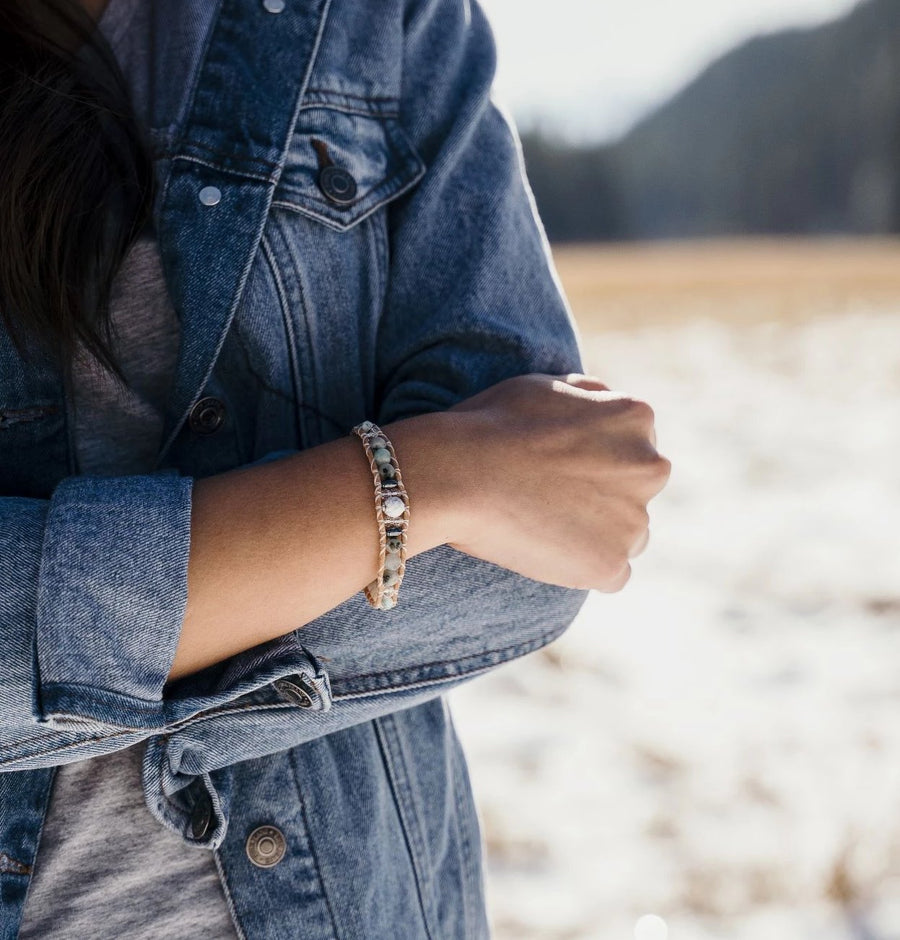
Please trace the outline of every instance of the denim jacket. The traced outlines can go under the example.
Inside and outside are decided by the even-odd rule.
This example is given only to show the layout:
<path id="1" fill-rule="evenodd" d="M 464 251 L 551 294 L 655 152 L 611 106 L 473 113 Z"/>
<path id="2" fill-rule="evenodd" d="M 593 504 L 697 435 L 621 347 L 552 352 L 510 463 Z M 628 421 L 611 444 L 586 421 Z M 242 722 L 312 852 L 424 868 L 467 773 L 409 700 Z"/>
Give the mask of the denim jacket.
<path id="1" fill-rule="evenodd" d="M 192 480 L 331 441 L 368 417 L 380 423 L 443 409 L 513 374 L 582 371 L 579 341 L 525 177 L 519 140 L 507 115 L 490 99 L 496 48 L 483 12 L 474 0 L 219 0 L 182 113 L 160 115 L 151 130 L 158 187 L 153 213 L 170 293 L 182 322 L 182 345 L 156 464 L 145 476 L 86 476 L 75 473 L 63 380 L 52 364 L 20 358 L 5 332 L 0 338 L 0 940 L 16 934 L 56 766 L 148 741 L 142 779 L 150 812 L 187 842 L 214 853 L 239 934 L 248 939 L 345 940 L 486 937 L 479 830 L 463 758 L 442 694 L 463 681 L 549 643 L 571 623 L 587 593 L 541 583 L 443 546 L 410 559 L 398 608 L 376 612 L 360 593 L 302 628 L 178 681 L 167 682 L 186 605 Z M 276 826 L 288 842 L 283 861 L 266 869 L 249 862 L 246 839 L 260 825 Z"/>

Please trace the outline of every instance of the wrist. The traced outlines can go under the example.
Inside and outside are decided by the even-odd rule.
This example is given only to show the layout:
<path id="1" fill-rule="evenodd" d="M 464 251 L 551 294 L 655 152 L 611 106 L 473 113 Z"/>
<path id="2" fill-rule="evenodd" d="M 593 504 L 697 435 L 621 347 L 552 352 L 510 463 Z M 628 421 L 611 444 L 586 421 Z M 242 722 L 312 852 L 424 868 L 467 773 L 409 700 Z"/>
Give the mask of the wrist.
<path id="1" fill-rule="evenodd" d="M 466 488 L 471 489 L 473 474 L 467 470 L 461 456 L 465 434 L 459 416 L 446 412 L 435 412 L 403 419 L 381 426 L 393 444 L 410 504 L 410 520 L 407 538 L 407 555 L 411 556 L 457 539 L 466 527 Z"/>

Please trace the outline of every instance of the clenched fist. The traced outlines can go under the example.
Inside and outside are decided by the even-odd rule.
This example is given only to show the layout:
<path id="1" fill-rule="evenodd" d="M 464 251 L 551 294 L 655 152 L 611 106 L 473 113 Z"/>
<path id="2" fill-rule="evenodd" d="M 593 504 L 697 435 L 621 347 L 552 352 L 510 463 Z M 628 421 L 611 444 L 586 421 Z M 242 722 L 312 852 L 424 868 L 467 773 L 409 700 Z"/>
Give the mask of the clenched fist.
<path id="1" fill-rule="evenodd" d="M 449 532 L 452 547 L 537 580 L 568 587 L 614 592 L 624 587 L 631 574 L 630 560 L 645 548 L 649 533 L 648 502 L 664 488 L 672 465 L 655 450 L 654 413 L 646 403 L 612 391 L 594 377 L 573 373 L 562 377 L 535 373 L 506 379 L 447 410 L 455 425 L 451 446 L 465 445 L 456 465 L 468 468 Z"/>

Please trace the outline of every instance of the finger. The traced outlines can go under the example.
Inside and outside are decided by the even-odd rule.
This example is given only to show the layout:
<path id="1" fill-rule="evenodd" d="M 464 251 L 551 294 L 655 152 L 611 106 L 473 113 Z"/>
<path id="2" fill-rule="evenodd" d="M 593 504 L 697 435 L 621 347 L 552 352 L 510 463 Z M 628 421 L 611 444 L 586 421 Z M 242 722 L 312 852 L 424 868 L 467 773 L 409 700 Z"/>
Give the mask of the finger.
<path id="1" fill-rule="evenodd" d="M 613 583 L 606 586 L 604 590 L 607 593 L 615 593 L 622 590 L 630 579 L 632 574 L 632 569 L 630 564 L 626 564 L 622 571 Z"/>
<path id="2" fill-rule="evenodd" d="M 577 373 L 571 373 L 558 376 L 571 385 L 588 390 L 605 391 L 609 391 L 609 387 L 596 376 Z"/>

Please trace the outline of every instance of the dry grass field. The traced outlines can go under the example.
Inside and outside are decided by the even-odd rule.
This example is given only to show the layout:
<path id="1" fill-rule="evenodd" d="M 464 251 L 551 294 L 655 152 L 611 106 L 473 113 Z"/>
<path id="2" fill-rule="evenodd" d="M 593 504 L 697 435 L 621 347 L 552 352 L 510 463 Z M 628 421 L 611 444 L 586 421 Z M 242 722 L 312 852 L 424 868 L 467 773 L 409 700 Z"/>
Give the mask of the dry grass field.
<path id="1" fill-rule="evenodd" d="M 729 322 L 795 321 L 860 305 L 889 307 L 900 297 L 900 239 L 875 238 L 861 239 L 838 238 L 823 240 L 799 239 L 739 239 L 610 245 L 565 245 L 553 247 L 554 259 L 568 298 L 584 331 L 673 323 L 700 317 L 726 317 Z"/>
<path id="2" fill-rule="evenodd" d="M 900 933 L 900 241 L 724 241 L 720 242 L 555 248 L 555 259 L 581 333 L 586 370 L 650 402 L 656 411 L 659 447 L 674 463 L 669 487 L 651 504 L 651 540 L 626 589 L 618 595 L 593 594 L 572 628 L 554 646 L 474 681 L 450 696 L 457 727 L 468 752 L 487 845 L 489 894 L 496 940 L 898 940 Z"/>

